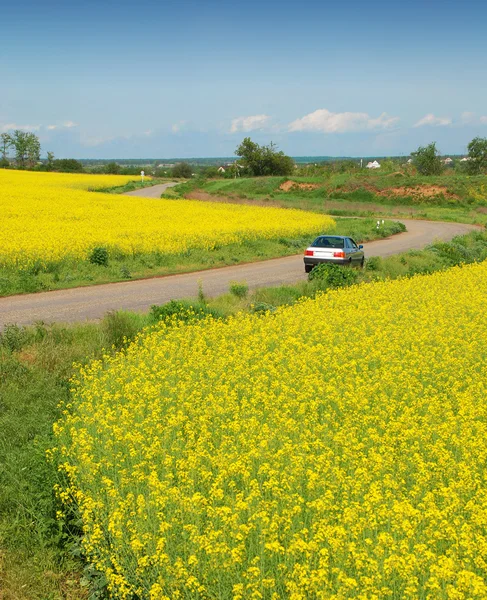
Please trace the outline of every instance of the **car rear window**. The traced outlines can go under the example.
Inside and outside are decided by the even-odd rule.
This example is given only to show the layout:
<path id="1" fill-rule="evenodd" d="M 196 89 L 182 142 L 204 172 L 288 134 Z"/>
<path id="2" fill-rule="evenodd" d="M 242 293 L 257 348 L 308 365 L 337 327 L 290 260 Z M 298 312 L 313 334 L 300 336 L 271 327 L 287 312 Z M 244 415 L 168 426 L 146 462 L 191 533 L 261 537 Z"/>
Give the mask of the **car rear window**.
<path id="1" fill-rule="evenodd" d="M 312 247 L 319 247 L 340 248 L 344 248 L 344 239 L 342 238 L 330 236 L 320 236 L 313 242 Z"/>

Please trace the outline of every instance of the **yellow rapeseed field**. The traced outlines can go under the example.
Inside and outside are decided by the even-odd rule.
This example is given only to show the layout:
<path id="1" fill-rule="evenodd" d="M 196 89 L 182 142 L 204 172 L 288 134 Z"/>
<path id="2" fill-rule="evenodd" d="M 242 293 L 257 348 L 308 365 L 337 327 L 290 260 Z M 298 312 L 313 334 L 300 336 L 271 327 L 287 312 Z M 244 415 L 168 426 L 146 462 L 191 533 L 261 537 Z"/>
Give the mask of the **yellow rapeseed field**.
<path id="1" fill-rule="evenodd" d="M 164 200 L 88 192 L 90 188 L 102 188 L 125 184 L 134 177 L 73 174 L 61 174 L 0 170 L 0 266 L 14 266 L 20 269 L 31 267 L 34 262 L 41 267 L 67 258 L 84 259 L 95 246 L 104 246 L 116 255 L 133 255 L 157 252 L 165 254 L 181 253 L 191 248 L 211 249 L 215 246 L 255 239 L 329 231 L 334 225 L 334 221 L 328 217 L 302 211 L 232 205 L 181 200 Z"/>
<path id="2" fill-rule="evenodd" d="M 160 600 L 187 599 L 337 600 L 342 599 L 486 599 L 487 592 L 487 263 L 427 275 L 336 290 L 267 315 L 241 315 L 225 320 L 162 325 L 138 339 L 126 352 L 88 366 L 74 382 L 74 399 L 56 428 L 57 455 L 71 483 L 58 491 L 63 499 L 76 499 L 82 517 L 86 555 L 107 578 L 114 597 Z"/>

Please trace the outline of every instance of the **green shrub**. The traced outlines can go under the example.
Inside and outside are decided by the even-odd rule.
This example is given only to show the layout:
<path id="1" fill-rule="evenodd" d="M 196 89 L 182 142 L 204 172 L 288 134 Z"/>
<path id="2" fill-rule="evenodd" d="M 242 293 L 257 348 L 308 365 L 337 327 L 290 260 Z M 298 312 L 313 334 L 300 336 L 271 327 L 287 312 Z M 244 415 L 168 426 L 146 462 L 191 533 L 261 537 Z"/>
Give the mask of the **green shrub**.
<path id="1" fill-rule="evenodd" d="M 308 276 L 309 281 L 318 281 L 325 283 L 327 288 L 335 288 L 349 286 L 356 282 L 358 275 L 357 271 L 349 267 L 344 267 L 333 264 L 327 264 L 323 263 L 314 267 Z"/>
<path id="2" fill-rule="evenodd" d="M 121 277 L 125 279 L 131 279 L 132 277 L 130 271 L 126 265 L 122 265 L 121 269 L 120 270 Z"/>
<path id="3" fill-rule="evenodd" d="M 244 298 L 247 296 L 249 288 L 247 284 L 244 282 L 231 282 L 229 289 L 230 293 L 236 297 L 239 298 Z"/>
<path id="4" fill-rule="evenodd" d="M 222 314 L 218 310 L 210 308 L 204 303 L 199 302 L 181 301 L 172 300 L 164 305 L 153 305 L 150 310 L 150 317 L 153 322 L 157 322 L 161 320 L 169 321 L 173 319 L 186 322 L 204 318 L 210 315 L 215 318 L 221 318 Z"/>
<path id="5" fill-rule="evenodd" d="M 366 260 L 366 261 L 365 265 L 367 270 L 373 271 L 377 271 L 381 269 L 382 267 L 382 261 L 381 257 L 377 256 L 373 256 Z"/>
<path id="6" fill-rule="evenodd" d="M 124 347 L 133 340 L 140 329 L 139 325 L 130 314 L 120 311 L 107 313 L 102 322 L 102 328 L 107 339 L 109 345 L 119 349 Z"/>
<path id="7" fill-rule="evenodd" d="M 8 324 L 4 326 L 3 332 L 0 335 L 0 345 L 2 346 L 11 352 L 20 351 L 28 338 L 26 329 L 15 324 Z"/>
<path id="8" fill-rule="evenodd" d="M 96 265 L 103 266 L 108 266 L 108 258 L 109 260 L 108 250 L 104 247 L 94 247 L 89 256 L 89 262 Z"/>
<path id="9" fill-rule="evenodd" d="M 278 308 L 273 305 L 265 302 L 257 302 L 251 306 L 251 311 L 255 313 L 275 312 L 276 308 Z"/>

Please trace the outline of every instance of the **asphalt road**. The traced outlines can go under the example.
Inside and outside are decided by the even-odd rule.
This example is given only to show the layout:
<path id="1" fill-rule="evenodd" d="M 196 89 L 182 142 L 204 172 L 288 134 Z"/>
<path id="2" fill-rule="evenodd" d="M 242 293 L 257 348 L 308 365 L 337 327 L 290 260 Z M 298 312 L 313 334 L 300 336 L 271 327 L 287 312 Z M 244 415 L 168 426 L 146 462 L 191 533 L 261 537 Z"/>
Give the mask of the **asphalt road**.
<path id="1" fill-rule="evenodd" d="M 250 289 L 296 283 L 305 278 L 302 254 L 293 256 L 184 274 L 173 275 L 133 281 L 108 284 L 0 298 L 0 329 L 7 323 L 26 325 L 37 321 L 52 322 L 78 322 L 98 320 L 109 311 L 121 309 L 143 312 L 149 309 L 151 305 L 165 303 L 173 299 L 191 298 L 197 295 L 199 280 L 206 296 L 217 296 L 227 292 L 231 281 L 245 281 Z M 402 220 L 406 225 L 408 231 L 386 239 L 364 244 L 365 257 L 378 256 L 387 256 L 412 249 L 420 249 L 437 239 L 446 241 L 457 235 L 465 234 L 476 228 L 472 225 L 414 220 Z"/>

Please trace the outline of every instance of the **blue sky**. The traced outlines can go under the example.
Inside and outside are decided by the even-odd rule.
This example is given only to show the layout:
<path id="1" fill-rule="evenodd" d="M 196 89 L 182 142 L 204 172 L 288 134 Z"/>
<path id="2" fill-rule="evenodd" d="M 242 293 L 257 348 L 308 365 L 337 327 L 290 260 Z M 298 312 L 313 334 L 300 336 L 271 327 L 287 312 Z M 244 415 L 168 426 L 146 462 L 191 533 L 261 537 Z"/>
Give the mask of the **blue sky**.
<path id="1" fill-rule="evenodd" d="M 464 2 L 429 0 L 355 2 L 249 0 L 245 2 L 199 1 L 80 1 L 76 3 L 30 0 L 2 7 L 2 40 L 0 54 L 0 132 L 16 127 L 35 131 L 40 137 L 44 153 L 51 149 L 58 157 L 181 157 L 230 155 L 246 134 L 260 143 L 275 142 L 290 155 L 378 155 L 407 154 L 418 146 L 435 140 L 443 153 L 463 153 L 472 136 L 487 136 L 487 3 L 475 0 Z"/>

